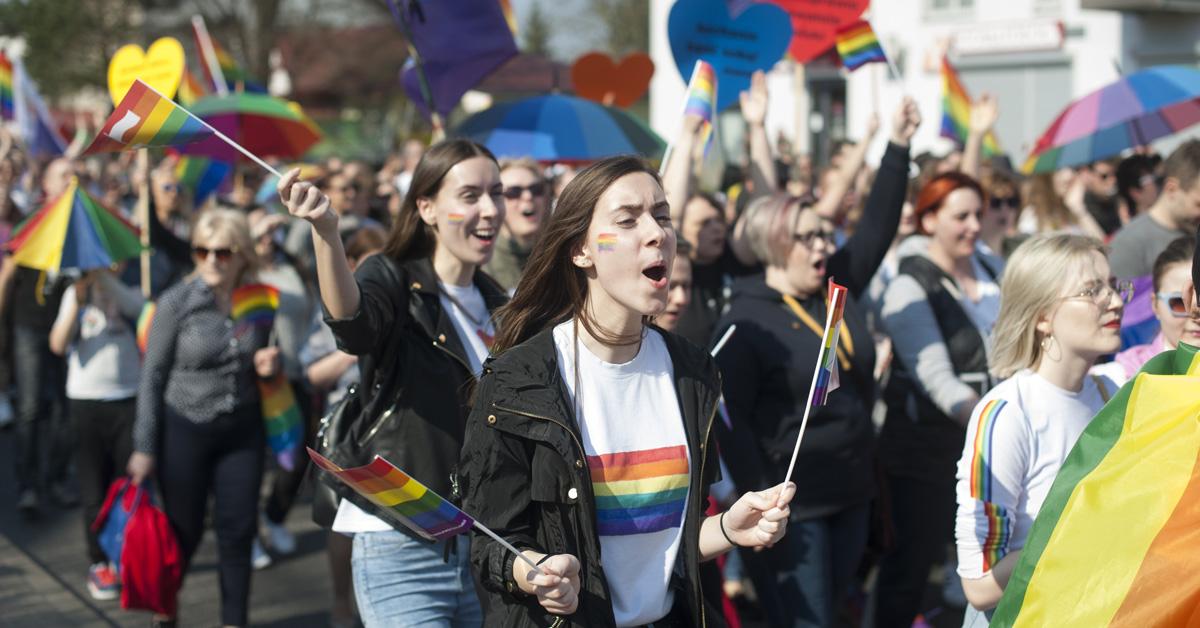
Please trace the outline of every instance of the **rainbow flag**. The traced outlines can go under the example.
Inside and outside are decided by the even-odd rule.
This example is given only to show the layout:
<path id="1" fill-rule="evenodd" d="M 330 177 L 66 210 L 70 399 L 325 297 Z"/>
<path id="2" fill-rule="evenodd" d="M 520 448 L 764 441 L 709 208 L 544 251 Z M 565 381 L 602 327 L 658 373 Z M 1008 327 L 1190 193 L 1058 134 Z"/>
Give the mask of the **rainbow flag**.
<path id="1" fill-rule="evenodd" d="M 177 98 L 179 103 L 185 106 L 189 106 L 209 94 L 209 92 L 190 70 L 185 67 L 180 85 L 177 92 Z"/>
<path id="2" fill-rule="evenodd" d="M 942 58 L 942 81 L 943 91 L 942 104 L 943 114 L 940 135 L 956 141 L 960 146 L 966 143 L 969 131 L 971 100 L 955 69 L 946 57 Z M 1001 151 L 993 132 L 989 132 L 984 138 L 982 147 L 984 155 L 1000 155 Z"/>
<path id="3" fill-rule="evenodd" d="M 1133 295 L 1122 313 L 1120 330 L 1123 350 L 1134 346 L 1153 342 L 1161 330 L 1161 326 L 1153 310 L 1153 303 L 1155 299 L 1152 274 L 1131 278 L 1134 289 Z"/>
<path id="4" fill-rule="evenodd" d="M 13 119 L 14 115 L 14 102 L 13 67 L 11 62 L 3 52 L 0 52 L 0 119 L 7 120 Z"/>
<path id="5" fill-rule="evenodd" d="M 136 341 L 140 352 L 144 355 L 147 349 L 150 330 L 154 316 L 156 312 L 156 304 L 152 301 L 147 301 L 138 317 L 136 324 Z"/>
<path id="6" fill-rule="evenodd" d="M 381 457 L 376 456 L 370 464 L 348 469 L 341 468 L 309 447 L 307 452 L 314 463 L 379 507 L 386 514 L 424 538 L 432 541 L 445 539 L 467 532 L 475 524 L 474 519 L 434 492 Z"/>
<path id="7" fill-rule="evenodd" d="M 1200 619 L 1200 571 L 1195 568 L 1196 547 L 1200 539 L 1200 394 L 1200 363 L 1196 348 L 1180 343 L 1177 349 L 1157 355 L 1109 401 L 1086 428 L 1061 467 L 1029 535 L 1003 597 L 991 621 L 991 626 L 1195 626 Z"/>
<path id="8" fill-rule="evenodd" d="M 868 63 L 877 62 L 887 63 L 887 58 L 880 42 L 868 21 L 860 20 L 838 30 L 836 34 L 836 47 L 843 64 L 848 70 L 852 71 Z"/>
<path id="9" fill-rule="evenodd" d="M 265 380 L 261 378 L 257 378 L 262 404 L 262 411 L 267 433 L 267 440 L 281 467 L 288 471 L 294 470 L 299 446 L 303 439 L 303 424 L 293 388 L 285 375 L 281 371 L 273 378 Z"/>
<path id="10" fill-rule="evenodd" d="M 704 142 L 706 155 L 712 141 L 716 114 L 715 108 L 717 88 L 717 78 L 713 67 L 705 61 L 698 59 L 688 85 L 685 100 L 684 115 L 690 114 L 700 116 L 704 121 L 701 130 L 702 141 Z"/>
<path id="11" fill-rule="evenodd" d="M 117 152 L 128 148 L 174 146 L 182 145 L 212 137 L 215 132 L 173 101 L 163 96 L 138 79 L 133 84 L 109 118 L 100 132 L 83 153 L 87 155 L 109 152 Z"/>
<path id="12" fill-rule="evenodd" d="M 837 357 L 837 350 L 843 318 L 844 308 L 848 293 L 847 289 L 830 279 L 828 293 L 828 316 L 824 332 L 821 350 L 818 358 L 817 379 L 812 402 L 814 407 L 825 405 L 828 394 L 839 387 Z"/>
<path id="13" fill-rule="evenodd" d="M 193 208 L 200 208 L 208 198 L 219 189 L 233 171 L 233 165 L 227 162 L 218 161 L 210 158 L 195 156 L 182 156 L 176 164 L 175 171 L 179 184 L 192 192 Z"/>
<path id="14" fill-rule="evenodd" d="M 275 315 L 279 304 L 279 293 L 275 287 L 264 284 L 250 284 L 234 289 L 231 301 L 231 317 L 235 324 L 235 333 L 241 334 L 246 328 L 260 326 L 267 329 L 273 327 Z"/>
<path id="15" fill-rule="evenodd" d="M 598 534 L 608 536 L 618 536 L 652 533 L 681 526 L 689 487 L 689 463 L 685 444 L 637 451 L 587 456 L 597 510 Z"/>

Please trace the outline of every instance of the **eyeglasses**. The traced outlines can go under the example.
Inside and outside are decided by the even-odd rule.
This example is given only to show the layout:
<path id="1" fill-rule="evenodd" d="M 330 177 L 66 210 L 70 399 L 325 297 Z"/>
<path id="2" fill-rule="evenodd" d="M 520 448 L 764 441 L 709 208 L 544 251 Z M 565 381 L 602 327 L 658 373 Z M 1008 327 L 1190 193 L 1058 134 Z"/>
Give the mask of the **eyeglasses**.
<path id="1" fill-rule="evenodd" d="M 1087 298 L 1097 305 L 1103 307 L 1107 305 L 1114 294 L 1121 300 L 1122 304 L 1129 304 L 1133 294 L 1133 284 L 1128 281 L 1111 279 L 1104 283 L 1098 283 L 1066 298 Z"/>
<path id="2" fill-rule="evenodd" d="M 1001 197 L 995 196 L 990 198 L 989 203 L 990 208 L 995 209 L 1000 209 L 1004 207 L 1012 208 L 1016 208 L 1019 202 L 1018 198 L 1014 196 L 1009 196 Z"/>
<path id="3" fill-rule="evenodd" d="M 794 234 L 792 236 L 794 242 L 801 243 L 807 248 L 812 248 L 814 241 L 819 239 L 829 244 L 835 244 L 835 239 L 836 235 L 833 231 L 827 230 L 815 230 L 810 232 Z"/>
<path id="4" fill-rule="evenodd" d="M 226 262 L 230 260 L 234 254 L 234 250 L 229 248 L 208 248 L 200 246 L 193 246 L 192 249 L 193 256 L 199 261 L 207 260 L 211 254 L 216 256 L 217 261 L 222 262 Z"/>
<path id="5" fill-rule="evenodd" d="M 1166 306 L 1172 317 L 1179 318 L 1188 318 L 1190 313 L 1185 305 L 1182 292 L 1175 291 L 1173 292 L 1159 292 L 1155 294 L 1156 299 Z"/>
<path id="6" fill-rule="evenodd" d="M 545 195 L 547 188 L 546 183 L 535 183 L 528 186 L 509 186 L 504 188 L 503 195 L 506 199 L 515 200 L 520 198 L 527 190 L 533 198 L 539 198 Z"/>

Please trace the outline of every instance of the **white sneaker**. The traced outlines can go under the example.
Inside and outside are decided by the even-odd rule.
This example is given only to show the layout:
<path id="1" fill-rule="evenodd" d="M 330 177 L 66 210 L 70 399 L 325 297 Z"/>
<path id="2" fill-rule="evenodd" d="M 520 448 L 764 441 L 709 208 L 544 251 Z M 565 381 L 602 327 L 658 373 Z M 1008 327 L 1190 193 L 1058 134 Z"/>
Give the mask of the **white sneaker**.
<path id="1" fill-rule="evenodd" d="M 254 570 L 261 570 L 268 567 L 273 563 L 272 558 L 264 549 L 259 539 L 255 537 L 252 547 L 252 566 Z"/>
<path id="2" fill-rule="evenodd" d="M 266 540 L 268 545 L 276 552 L 282 555 L 288 555 L 293 553 L 296 549 L 296 541 L 294 535 L 282 524 L 276 524 L 265 518 L 263 520 L 267 531 Z"/>

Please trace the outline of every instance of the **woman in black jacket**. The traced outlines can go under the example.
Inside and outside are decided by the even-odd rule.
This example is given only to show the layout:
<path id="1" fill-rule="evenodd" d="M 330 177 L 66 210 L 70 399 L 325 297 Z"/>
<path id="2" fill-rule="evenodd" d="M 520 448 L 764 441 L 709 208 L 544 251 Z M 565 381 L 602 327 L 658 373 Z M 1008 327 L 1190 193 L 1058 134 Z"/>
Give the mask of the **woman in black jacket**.
<path id="1" fill-rule="evenodd" d="M 489 260 L 505 209 L 497 162 L 488 149 L 467 140 L 452 140 L 433 146 L 418 164 L 408 193 L 382 254 L 370 257 L 352 274 L 338 232 L 338 215 L 330 210 L 328 198 L 309 183 L 297 182 L 298 170 L 289 171 L 277 187 L 291 214 L 311 222 L 320 292 L 328 323 L 341 350 L 358 356 L 362 378 L 359 394 L 363 409 L 333 458 L 342 467 L 366 464 L 376 455 L 383 456 L 441 495 L 457 498 L 455 472 L 468 408 L 466 396 L 481 369 L 496 331 L 490 314 L 507 299 L 501 287 L 479 269 Z M 367 627 L 439 624 L 474 625 L 482 620 L 468 565 L 469 545 L 465 536 L 446 543 L 430 544 L 377 515 L 378 509 L 356 496 L 344 494 L 332 530 L 353 535 L 352 569 L 360 614 Z"/>
<path id="2" fill-rule="evenodd" d="M 735 286 L 731 307 L 716 328 L 718 336 L 732 325 L 738 327 L 718 356 L 732 428 L 718 427 L 723 455 L 736 486 L 745 487 L 776 481 L 786 474 L 801 423 L 814 372 L 826 315 L 826 279 L 831 278 L 850 290 L 837 354 L 841 387 L 829 395 L 827 404 L 812 411 L 793 476 L 798 488 L 786 541 L 766 556 L 742 552 L 771 626 L 827 626 L 835 623 L 836 607 L 849 585 L 866 546 L 870 500 L 874 493 L 871 412 L 875 397 L 873 339 L 856 299 L 865 291 L 889 247 L 899 221 L 907 183 L 909 140 L 921 121 L 914 102 L 906 99 L 895 115 L 893 133 L 857 231 L 841 250 L 834 251 L 833 233 L 811 208 L 801 207 L 798 199 L 782 196 L 759 199 L 746 211 L 746 238 L 766 269 L 765 276 L 745 279 Z"/>
<path id="3" fill-rule="evenodd" d="M 512 302 L 500 311 L 501 329 L 494 358 L 486 368 L 469 422 L 461 461 L 466 511 L 516 546 L 540 573 L 486 536 L 475 536 L 471 559 L 488 597 L 487 625 L 702 626 L 706 623 L 698 576 L 699 563 L 739 546 L 767 547 L 780 539 L 793 488 L 787 483 L 741 497 L 726 514 L 705 518 L 701 512 L 718 467 L 710 438 L 720 392 L 719 375 L 707 354 L 678 337 L 648 325 L 649 318 L 664 311 L 676 243 L 665 196 L 657 175 L 638 157 L 614 157 L 585 169 L 566 187 L 538 248 L 530 259 Z"/>

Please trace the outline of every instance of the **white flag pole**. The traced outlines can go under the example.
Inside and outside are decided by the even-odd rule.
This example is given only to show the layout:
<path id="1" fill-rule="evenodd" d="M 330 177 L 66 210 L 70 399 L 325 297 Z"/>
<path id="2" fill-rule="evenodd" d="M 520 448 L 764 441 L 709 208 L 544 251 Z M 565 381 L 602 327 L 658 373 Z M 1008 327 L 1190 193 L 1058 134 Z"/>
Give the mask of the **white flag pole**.
<path id="1" fill-rule="evenodd" d="M 193 29 L 195 29 L 203 60 L 213 79 L 214 86 L 218 94 L 223 96 L 229 93 L 226 81 L 216 56 L 212 41 L 207 30 L 203 17 L 195 14 L 192 18 Z"/>
<path id="2" fill-rule="evenodd" d="M 835 309 L 831 299 L 828 309 L 824 331 L 821 338 L 821 346 L 809 391 L 802 421 L 784 482 L 790 481 L 798 456 L 801 443 L 803 439 L 812 407 L 817 382 L 826 352 L 825 339 L 830 330 Z"/>
<path id="3" fill-rule="evenodd" d="M 489 529 L 477 520 L 473 520 L 474 527 L 489 536 L 500 544 L 505 548 L 514 553 L 516 557 L 520 559 L 530 567 L 532 571 L 539 575 L 543 575 L 543 572 L 539 569 L 537 565 L 516 548 L 504 539 Z"/>

